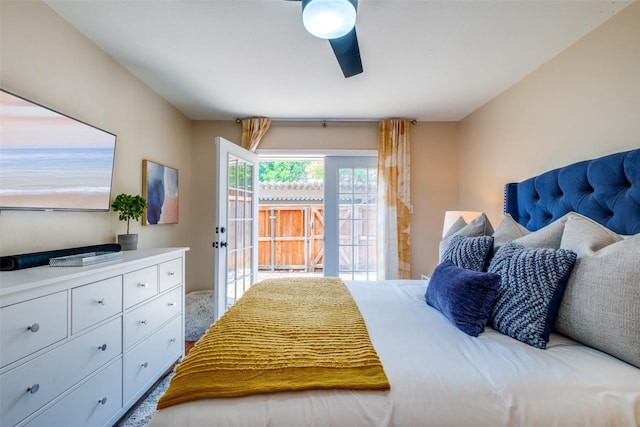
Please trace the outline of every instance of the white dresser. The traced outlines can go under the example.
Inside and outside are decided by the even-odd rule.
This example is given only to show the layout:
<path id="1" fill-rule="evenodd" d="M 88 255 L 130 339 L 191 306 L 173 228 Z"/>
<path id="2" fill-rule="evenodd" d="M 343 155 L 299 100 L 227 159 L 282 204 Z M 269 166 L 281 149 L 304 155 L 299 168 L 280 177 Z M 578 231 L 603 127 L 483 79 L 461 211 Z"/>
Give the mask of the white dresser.
<path id="1" fill-rule="evenodd" d="M 88 266 L 76 267 L 40 267 L 0 273 L 0 426 L 7 427 L 16 425 L 35 426 L 112 426 L 138 400 L 173 363 L 184 355 L 184 277 L 186 248 L 164 248 L 126 251 L 122 259 Z"/>

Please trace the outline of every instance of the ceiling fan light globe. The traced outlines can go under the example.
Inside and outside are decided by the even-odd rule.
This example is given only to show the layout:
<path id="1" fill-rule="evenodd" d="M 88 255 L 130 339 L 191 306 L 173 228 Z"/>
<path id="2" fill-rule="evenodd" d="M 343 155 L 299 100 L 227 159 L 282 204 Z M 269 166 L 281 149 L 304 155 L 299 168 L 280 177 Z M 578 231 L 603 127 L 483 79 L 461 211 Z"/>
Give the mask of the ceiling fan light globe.
<path id="1" fill-rule="evenodd" d="M 347 34 L 354 28 L 356 20 L 356 10 L 352 2 L 348 0 L 310 0 L 303 3 L 303 23 L 308 32 L 317 37 L 325 39 L 333 39 L 341 37 Z"/>

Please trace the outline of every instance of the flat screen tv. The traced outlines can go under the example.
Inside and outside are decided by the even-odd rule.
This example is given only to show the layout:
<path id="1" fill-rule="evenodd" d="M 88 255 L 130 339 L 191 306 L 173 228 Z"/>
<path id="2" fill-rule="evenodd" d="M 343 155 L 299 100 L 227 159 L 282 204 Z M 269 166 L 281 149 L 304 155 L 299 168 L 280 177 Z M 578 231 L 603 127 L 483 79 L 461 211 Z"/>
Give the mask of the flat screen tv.
<path id="1" fill-rule="evenodd" d="M 109 211 L 116 140 L 115 135 L 30 101 L 0 88 L 0 209 L 25 210 L 103 211 Z"/>

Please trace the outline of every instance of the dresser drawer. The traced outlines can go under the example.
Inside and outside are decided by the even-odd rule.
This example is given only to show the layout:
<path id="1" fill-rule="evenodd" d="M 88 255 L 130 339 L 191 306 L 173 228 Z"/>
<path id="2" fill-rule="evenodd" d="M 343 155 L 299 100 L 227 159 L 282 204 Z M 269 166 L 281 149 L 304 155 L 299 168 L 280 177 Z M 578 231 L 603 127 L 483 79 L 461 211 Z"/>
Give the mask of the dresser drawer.
<path id="1" fill-rule="evenodd" d="M 118 276 L 72 289 L 72 321 L 72 334 L 77 333 L 97 323 L 121 312 L 122 310 L 122 276 Z"/>
<path id="2" fill-rule="evenodd" d="M 158 293 L 158 269 L 156 265 L 124 274 L 124 299 L 125 309 L 131 307 L 152 297 Z"/>
<path id="3" fill-rule="evenodd" d="M 159 280 L 160 292 L 167 290 L 172 287 L 181 283 L 183 274 L 182 258 L 178 258 L 173 260 L 161 263 L 159 266 Z"/>
<path id="4" fill-rule="evenodd" d="M 117 361 L 65 397 L 31 421 L 26 425 L 30 427 L 43 426 L 41 427 L 60 426 L 71 427 L 104 426 L 114 414 L 118 412 L 122 405 L 122 360 L 118 359 Z"/>
<path id="5" fill-rule="evenodd" d="M 28 416 L 76 383 L 121 353 L 121 318 L 117 318 L 60 346 L 5 373 L 0 378 L 0 425 L 11 426 Z"/>
<path id="6" fill-rule="evenodd" d="M 178 316 L 129 352 L 124 355 L 123 383 L 124 395 L 124 403 L 126 403 L 149 382 L 156 379 L 176 360 L 183 354 L 184 344 L 182 340 L 182 317 Z"/>
<path id="7" fill-rule="evenodd" d="M 12 305 L 0 308 L 0 366 L 4 366 L 67 337 L 67 290 Z"/>
<path id="8" fill-rule="evenodd" d="M 161 324 L 182 311 L 182 286 L 162 295 L 155 299 L 125 314 L 124 319 L 124 335 L 125 333 L 124 346 L 126 350 L 137 342 L 157 329 Z"/>

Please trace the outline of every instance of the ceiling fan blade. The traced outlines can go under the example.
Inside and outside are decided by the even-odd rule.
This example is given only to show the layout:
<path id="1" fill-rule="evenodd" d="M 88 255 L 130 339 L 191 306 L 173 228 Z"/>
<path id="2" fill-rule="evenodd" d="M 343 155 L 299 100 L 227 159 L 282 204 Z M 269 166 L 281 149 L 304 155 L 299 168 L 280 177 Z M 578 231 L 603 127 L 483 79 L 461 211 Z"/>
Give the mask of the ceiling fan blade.
<path id="1" fill-rule="evenodd" d="M 339 64 L 345 77 L 348 78 L 363 72 L 363 70 L 355 26 L 351 31 L 344 36 L 339 38 L 329 40 L 329 41 Z"/>

